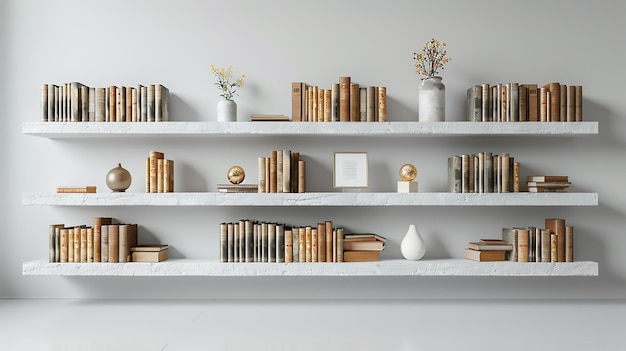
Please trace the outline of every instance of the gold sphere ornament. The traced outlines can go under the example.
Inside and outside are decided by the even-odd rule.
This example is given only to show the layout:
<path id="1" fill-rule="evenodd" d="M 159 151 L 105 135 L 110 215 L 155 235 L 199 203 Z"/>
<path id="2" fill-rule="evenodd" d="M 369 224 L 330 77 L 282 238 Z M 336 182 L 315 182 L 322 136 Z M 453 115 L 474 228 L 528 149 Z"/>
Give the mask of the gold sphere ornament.
<path id="1" fill-rule="evenodd" d="M 131 184 L 132 178 L 130 172 L 124 168 L 118 162 L 118 166 L 112 169 L 107 173 L 106 178 L 106 183 L 109 188 L 114 192 L 124 192 L 128 189 Z"/>
<path id="2" fill-rule="evenodd" d="M 415 166 L 412 164 L 405 164 L 400 167 L 399 173 L 400 177 L 403 181 L 412 181 L 416 178 L 417 174 L 417 170 Z"/>
<path id="3" fill-rule="evenodd" d="M 245 178 L 245 172 L 243 168 L 239 166 L 233 166 L 231 167 L 230 167 L 227 173 L 228 180 L 233 184 L 238 184 L 242 183 Z"/>

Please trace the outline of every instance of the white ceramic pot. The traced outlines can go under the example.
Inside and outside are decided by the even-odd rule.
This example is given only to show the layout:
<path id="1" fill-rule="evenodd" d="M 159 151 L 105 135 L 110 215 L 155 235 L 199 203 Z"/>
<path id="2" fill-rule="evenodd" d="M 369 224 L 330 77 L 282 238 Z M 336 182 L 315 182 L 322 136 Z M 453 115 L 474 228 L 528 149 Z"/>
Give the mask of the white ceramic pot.
<path id="1" fill-rule="evenodd" d="M 406 234 L 401 243 L 401 252 L 404 257 L 408 260 L 419 260 L 425 255 L 426 249 L 424 241 L 414 225 L 410 225 L 408 230 Z"/>
<path id="2" fill-rule="evenodd" d="M 423 79 L 419 87 L 419 122 L 440 122 L 445 121 L 445 86 L 442 82 L 442 78 L 438 76 L 428 77 Z"/>
<path id="3" fill-rule="evenodd" d="M 237 106 L 234 100 L 228 100 L 224 99 L 219 101 L 217 105 L 217 122 L 237 122 Z"/>

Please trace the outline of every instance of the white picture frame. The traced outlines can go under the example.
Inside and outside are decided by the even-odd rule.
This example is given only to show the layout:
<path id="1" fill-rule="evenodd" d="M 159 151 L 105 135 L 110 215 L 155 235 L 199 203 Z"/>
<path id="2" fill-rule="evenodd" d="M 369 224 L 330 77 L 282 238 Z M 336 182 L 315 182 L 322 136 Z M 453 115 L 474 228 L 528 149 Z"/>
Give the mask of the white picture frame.
<path id="1" fill-rule="evenodd" d="M 333 188 L 368 188 L 368 152 L 334 152 L 333 175 Z"/>

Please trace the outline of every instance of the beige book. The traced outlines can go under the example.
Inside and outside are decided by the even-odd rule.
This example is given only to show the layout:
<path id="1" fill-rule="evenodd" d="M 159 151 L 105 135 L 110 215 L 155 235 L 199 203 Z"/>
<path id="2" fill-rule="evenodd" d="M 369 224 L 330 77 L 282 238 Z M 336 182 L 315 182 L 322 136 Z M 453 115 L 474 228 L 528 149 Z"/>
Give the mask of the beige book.
<path id="1" fill-rule="evenodd" d="M 276 223 L 268 223 L 267 229 L 268 231 L 268 262 L 276 262 Z"/>
<path id="2" fill-rule="evenodd" d="M 284 251 L 285 263 L 292 263 L 293 261 L 293 232 L 291 228 L 285 228 L 284 235 Z"/>
<path id="3" fill-rule="evenodd" d="M 323 109 L 324 110 L 323 117 L 324 115 L 323 121 L 326 122 L 331 122 L 333 121 L 332 110 L 332 93 L 331 89 L 325 89 L 323 90 L 324 94 Z"/>
<path id="4" fill-rule="evenodd" d="M 112 224 L 107 226 L 108 228 L 108 262 L 115 263 L 119 262 L 119 224 Z"/>
<path id="5" fill-rule="evenodd" d="M 147 121 L 150 122 L 155 122 L 155 86 L 156 85 L 152 84 L 148 86 L 147 87 L 147 104 L 146 102 L 147 110 Z"/>
<path id="6" fill-rule="evenodd" d="M 66 263 L 68 262 L 68 243 L 69 235 L 68 233 L 69 229 L 67 228 L 61 228 L 59 232 L 60 236 L 59 235 L 60 247 L 60 258 L 59 262 Z"/>
<path id="7" fill-rule="evenodd" d="M 41 93 L 40 97 L 41 115 L 41 121 L 45 122 L 49 121 L 48 112 L 50 109 L 50 103 L 51 101 L 55 101 L 51 98 L 48 97 L 52 95 L 53 94 L 49 94 L 50 87 L 52 87 L 52 85 L 44 84 L 41 87 L 40 93 Z"/>
<path id="8" fill-rule="evenodd" d="M 94 262 L 102 262 L 102 226 L 107 225 L 112 223 L 112 217 L 95 217 L 93 221 L 93 258 Z"/>
<path id="9" fill-rule="evenodd" d="M 550 244 L 551 250 L 551 258 L 550 262 L 558 262 L 558 238 L 556 234 L 557 233 L 551 233 L 551 240 Z"/>
<path id="10" fill-rule="evenodd" d="M 324 95 L 325 97 L 324 89 L 318 88 L 316 90 L 317 96 L 316 94 L 317 100 L 317 122 L 324 122 L 324 114 L 325 110 L 324 103 Z"/>
<path id="11" fill-rule="evenodd" d="M 317 261 L 320 262 L 326 262 L 326 234 L 325 223 L 318 223 L 317 226 Z"/>
<path id="12" fill-rule="evenodd" d="M 310 244 L 311 248 L 311 262 L 318 262 L 318 253 L 319 255 L 318 247 L 318 243 L 319 237 L 317 227 L 313 228 L 314 227 L 311 227 L 310 232 L 310 236 L 311 240 Z"/>
<path id="13" fill-rule="evenodd" d="M 116 88 L 116 121 L 119 122 L 126 122 L 126 87 L 122 86 L 120 86 Z"/>
<path id="14" fill-rule="evenodd" d="M 138 116 L 137 112 L 138 98 L 138 93 L 136 88 L 135 87 L 131 87 L 130 89 L 131 93 L 130 104 L 130 109 L 131 121 L 133 122 L 137 122 L 139 117 Z"/>
<path id="15" fill-rule="evenodd" d="M 267 179 L 266 168 L 267 158 L 265 157 L 258 157 L 258 192 L 261 193 L 265 193 L 266 191 L 266 183 Z"/>
<path id="16" fill-rule="evenodd" d="M 287 193 L 291 192 L 291 151 L 287 149 L 283 150 L 282 163 L 282 192 Z"/>
<path id="17" fill-rule="evenodd" d="M 284 173 L 283 164 L 283 150 L 276 150 L 276 192 L 278 193 L 282 193 L 283 191 L 283 171 Z"/>
<path id="18" fill-rule="evenodd" d="M 158 158 L 157 161 L 157 193 L 163 193 L 164 191 L 164 159 L 162 158 Z"/>
<path id="19" fill-rule="evenodd" d="M 105 114 L 106 110 L 105 105 L 106 101 L 105 97 L 106 89 L 96 87 L 94 93 L 95 97 L 94 106 L 94 118 L 95 122 L 102 122 L 106 121 L 105 117 L 107 116 Z"/>
<path id="20" fill-rule="evenodd" d="M 299 253 L 299 262 L 307 262 L 306 257 L 307 252 L 306 235 L 306 229 L 305 227 L 301 227 L 299 228 L 298 229 L 298 239 L 299 247 L 298 245 Z"/>
<path id="21" fill-rule="evenodd" d="M 378 108 L 377 98 L 376 91 L 374 86 L 368 86 L 366 89 L 367 98 L 366 96 L 366 122 L 376 122 L 376 112 Z"/>
<path id="22" fill-rule="evenodd" d="M 301 122 L 302 120 L 303 101 L 302 97 L 303 93 L 303 82 L 292 82 L 292 122 Z"/>
<path id="23" fill-rule="evenodd" d="M 86 261 L 90 263 L 94 262 L 94 242 L 93 231 L 93 227 L 87 227 L 86 230 L 87 252 L 86 250 L 87 255 L 86 260 Z"/>
<path id="24" fill-rule="evenodd" d="M 565 226 L 565 262 L 574 262 L 574 230 L 573 226 Z"/>
<path id="25" fill-rule="evenodd" d="M 350 122 L 360 122 L 360 87 L 358 83 L 351 82 L 350 85 Z"/>
<path id="26" fill-rule="evenodd" d="M 74 262 L 81 262 L 81 228 L 78 226 L 72 228 L 74 233 Z"/>
<path id="27" fill-rule="evenodd" d="M 277 191 L 277 150 L 271 150 L 270 152 L 269 163 L 269 181 L 270 193 L 276 193 Z"/>
<path id="28" fill-rule="evenodd" d="M 166 249 L 164 250 L 151 252 L 147 251 L 140 251 L 132 252 L 131 257 L 131 262 L 160 262 L 168 259 L 168 250 Z"/>
<path id="29" fill-rule="evenodd" d="M 333 222 L 331 221 L 325 221 L 324 225 L 325 227 L 325 249 L 326 253 L 325 254 L 326 262 L 333 262 L 333 253 L 334 249 L 333 238 Z"/>
<path id="30" fill-rule="evenodd" d="M 551 235 L 550 230 L 546 229 L 541 229 L 541 262 L 551 262 Z"/>
<path id="31" fill-rule="evenodd" d="M 67 242 L 68 248 L 68 261 L 66 262 L 72 263 L 75 261 L 74 258 L 74 232 L 73 228 L 68 228 L 68 238 Z"/>
<path id="32" fill-rule="evenodd" d="M 125 121 L 128 122 L 132 122 L 133 107 L 133 103 L 132 92 L 133 88 L 131 87 L 125 87 L 125 113 L 126 117 Z"/>
<path id="33" fill-rule="evenodd" d="M 174 192 L 174 161 L 170 159 L 165 159 L 163 163 L 164 168 L 163 169 L 163 192 Z"/>
<path id="34" fill-rule="evenodd" d="M 378 103 L 378 107 L 377 120 L 381 122 L 386 122 L 387 120 L 387 102 L 386 95 L 387 97 L 386 87 L 382 86 L 379 86 L 377 90 L 378 90 L 378 97 L 377 101 Z"/>
<path id="35" fill-rule="evenodd" d="M 343 244 L 344 232 L 343 228 L 337 228 L 336 232 L 337 234 L 336 240 L 337 244 L 336 245 L 336 249 L 337 253 L 336 254 L 337 258 L 336 262 L 344 262 L 343 256 L 344 250 Z"/>
<path id="36" fill-rule="evenodd" d="M 522 228 L 517 228 L 517 258 L 518 258 L 517 262 L 529 262 L 529 233 L 528 229 Z"/>
<path id="37" fill-rule="evenodd" d="M 80 262 L 87 262 L 87 259 L 88 253 L 87 251 L 88 249 L 87 244 L 88 246 L 87 233 L 87 228 L 85 227 L 81 227 L 80 230 Z"/>
<path id="38" fill-rule="evenodd" d="M 298 193 L 305 193 L 306 191 L 306 165 L 305 161 L 301 160 L 299 161 L 298 162 Z"/>
<path id="39" fill-rule="evenodd" d="M 565 234 L 566 236 L 565 229 L 566 225 L 564 219 L 558 218 L 545 218 L 545 228 L 549 229 L 551 233 L 556 234 L 557 246 L 557 262 L 565 262 L 566 241 Z"/>
<path id="40" fill-rule="evenodd" d="M 220 233 L 220 262 L 225 263 L 223 262 L 228 262 L 228 227 L 227 223 L 220 223 L 219 227 Z"/>
<path id="41" fill-rule="evenodd" d="M 350 122 L 350 91 L 351 77 L 347 76 L 339 77 L 339 120 L 342 122 Z"/>

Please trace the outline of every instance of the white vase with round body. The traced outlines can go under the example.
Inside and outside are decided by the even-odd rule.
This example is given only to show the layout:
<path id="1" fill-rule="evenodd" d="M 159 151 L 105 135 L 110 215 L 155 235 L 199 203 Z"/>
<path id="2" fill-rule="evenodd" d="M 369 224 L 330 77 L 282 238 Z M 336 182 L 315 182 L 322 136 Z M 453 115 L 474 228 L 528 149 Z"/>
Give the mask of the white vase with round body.
<path id="1" fill-rule="evenodd" d="M 438 76 L 433 76 L 422 79 L 419 89 L 419 122 L 440 122 L 445 121 L 445 86 L 442 82 L 442 78 Z"/>
<path id="2" fill-rule="evenodd" d="M 414 225 L 410 225 L 408 230 L 401 243 L 401 252 L 404 258 L 408 260 L 420 260 L 424 256 L 426 251 L 426 247 L 423 239 L 419 233 Z"/>
<path id="3" fill-rule="evenodd" d="M 217 105 L 217 122 L 237 122 L 237 106 L 234 100 L 228 100 L 224 99 L 219 101 Z"/>

